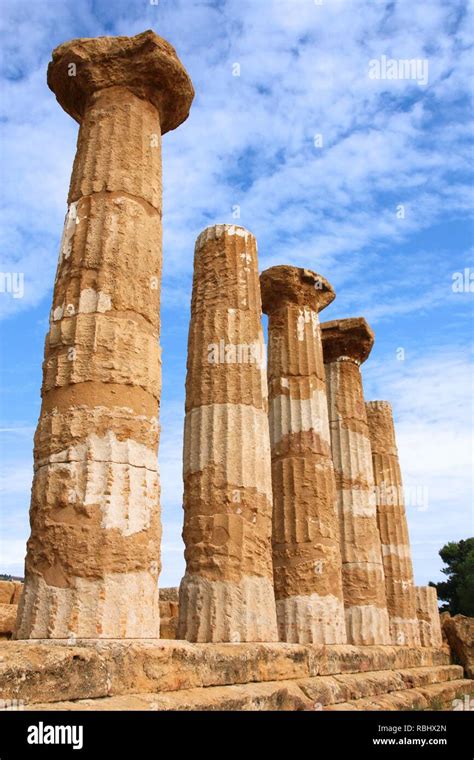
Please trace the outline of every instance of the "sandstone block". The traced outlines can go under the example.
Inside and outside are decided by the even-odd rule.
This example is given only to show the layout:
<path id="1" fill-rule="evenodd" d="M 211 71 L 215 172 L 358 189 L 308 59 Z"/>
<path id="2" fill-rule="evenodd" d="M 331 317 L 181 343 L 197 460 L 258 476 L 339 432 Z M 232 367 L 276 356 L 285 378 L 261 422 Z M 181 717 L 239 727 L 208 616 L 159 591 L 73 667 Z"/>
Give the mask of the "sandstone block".
<path id="1" fill-rule="evenodd" d="M 443 614 L 442 619 L 443 632 L 446 636 L 450 649 L 457 659 L 463 666 L 467 677 L 474 680 L 474 618 L 465 616 L 459 614 L 452 617 L 447 614 Z"/>
<path id="2" fill-rule="evenodd" d="M 436 588 L 428 586 L 415 586 L 417 609 L 417 615 L 419 627 L 420 639 L 421 646 L 429 646 L 433 647 L 442 645 L 442 639 L 440 618 L 438 606 Z"/>
<path id="3" fill-rule="evenodd" d="M 0 637 L 10 638 L 15 629 L 18 605 L 10 603 L 5 604 L 0 602 Z"/>
<path id="4" fill-rule="evenodd" d="M 1 580 L 0 583 L 0 604 L 6 605 L 7 604 L 11 604 L 14 596 L 15 586 L 13 581 L 5 581 Z"/>

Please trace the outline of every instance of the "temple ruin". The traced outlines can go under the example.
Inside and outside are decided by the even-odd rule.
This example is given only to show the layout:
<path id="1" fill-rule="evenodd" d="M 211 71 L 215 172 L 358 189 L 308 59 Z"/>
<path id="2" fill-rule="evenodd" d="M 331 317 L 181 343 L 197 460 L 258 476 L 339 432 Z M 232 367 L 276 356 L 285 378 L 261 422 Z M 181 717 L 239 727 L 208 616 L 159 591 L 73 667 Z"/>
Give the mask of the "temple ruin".
<path id="1" fill-rule="evenodd" d="M 73 40 L 54 50 L 47 81 L 62 106 L 80 125 L 45 348 L 41 411 L 34 443 L 34 472 L 24 586 L 0 584 L 0 619 L 17 620 L 12 640 L 0 643 L 0 699 L 23 700 L 26 709 L 89 710 L 333 710 L 430 708 L 474 691 L 442 640 L 435 589 L 415 586 L 392 411 L 388 401 L 365 401 L 360 365 L 368 359 L 375 335 L 363 317 L 319 322 L 319 313 L 334 301 L 335 291 L 321 274 L 291 265 L 273 266 L 258 277 L 257 239 L 243 227 L 223 223 L 206 228 L 196 240 L 187 365 L 183 464 L 185 572 L 179 589 L 159 589 L 161 531 L 157 458 L 161 383 L 160 304 L 162 241 L 161 136 L 186 120 L 194 94 L 191 82 L 171 45 L 151 31 L 136 36 Z M 268 318 L 268 369 L 265 360 L 262 306 Z"/>

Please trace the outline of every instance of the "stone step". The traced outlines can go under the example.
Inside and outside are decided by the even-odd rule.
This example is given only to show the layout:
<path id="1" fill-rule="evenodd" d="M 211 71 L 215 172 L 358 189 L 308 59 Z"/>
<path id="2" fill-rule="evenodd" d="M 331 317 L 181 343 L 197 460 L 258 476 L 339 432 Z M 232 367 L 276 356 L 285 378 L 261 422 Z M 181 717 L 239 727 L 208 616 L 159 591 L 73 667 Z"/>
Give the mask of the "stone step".
<path id="1" fill-rule="evenodd" d="M 463 675 L 463 668 L 457 665 L 447 665 L 405 669 L 392 671 L 388 670 L 351 674 L 336 674 L 332 676 L 297 680 L 298 685 L 309 699 L 324 706 L 356 700 L 422 686 L 462 679 Z"/>
<path id="2" fill-rule="evenodd" d="M 307 699 L 294 681 L 275 681 L 268 682 L 189 689 L 157 694 L 138 694 L 64 702 L 38 704 L 26 706 L 24 710 L 97 711 L 134 711 L 284 711 L 313 710 L 312 700 Z"/>
<path id="3" fill-rule="evenodd" d="M 451 681 L 431 684 L 423 687 L 418 687 L 399 691 L 395 691 L 375 697 L 368 697 L 330 705 L 324 708 L 326 710 L 337 711 L 389 711 L 412 710 L 462 710 L 474 708 L 474 681 L 470 679 L 459 679 Z M 464 695 L 468 696 L 470 700 L 463 700 Z"/>
<path id="4" fill-rule="evenodd" d="M 448 648 L 392 647 L 385 646 L 361 647 L 342 645 L 326 646 L 277 643 L 269 644 L 193 644 L 182 641 L 152 640 L 79 640 L 75 642 L 25 640 L 0 642 L 0 694 L 3 699 L 18 699 L 30 704 L 134 694 L 158 693 L 205 687 L 304 679 L 339 674 L 369 673 L 448 665 L 450 661 Z"/>
<path id="5" fill-rule="evenodd" d="M 384 671 L 355 674 L 344 674 L 327 677 L 321 676 L 312 678 L 187 689 L 154 694 L 148 693 L 111 696 L 103 698 L 25 705 L 26 710 L 104 711 L 129 710 L 187 711 L 192 710 L 264 710 L 383 709 L 384 700 L 394 695 L 394 699 L 388 702 L 395 706 L 389 709 L 404 709 L 395 705 L 420 707 L 427 710 L 435 697 L 444 705 L 460 695 L 474 693 L 474 682 L 462 679 L 462 668 L 455 665 L 417 668 L 392 672 Z"/>

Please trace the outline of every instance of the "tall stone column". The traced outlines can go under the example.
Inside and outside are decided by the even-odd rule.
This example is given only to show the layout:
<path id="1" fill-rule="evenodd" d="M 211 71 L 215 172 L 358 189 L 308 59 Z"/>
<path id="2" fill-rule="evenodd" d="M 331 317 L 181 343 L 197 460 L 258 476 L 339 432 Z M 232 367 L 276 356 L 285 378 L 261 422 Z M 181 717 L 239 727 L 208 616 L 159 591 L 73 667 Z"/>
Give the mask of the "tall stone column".
<path id="1" fill-rule="evenodd" d="M 193 87 L 172 46 L 150 31 L 132 37 L 77 39 L 57 47 L 48 69 L 48 84 L 67 113 L 81 123 L 69 194 L 69 205 L 61 245 L 43 367 L 42 406 L 35 438 L 33 485 L 30 516 L 31 534 L 27 547 L 25 588 L 18 614 L 17 638 L 126 638 L 159 637 L 158 577 L 160 570 L 160 520 L 157 457 L 159 433 L 158 417 L 161 382 L 161 364 L 159 342 L 162 232 L 161 213 L 161 134 L 178 126 L 187 116 L 193 96 Z"/>
<path id="2" fill-rule="evenodd" d="M 440 617 L 437 598 L 437 593 L 435 588 L 430 586 L 415 586 L 416 598 L 416 603 L 420 642 L 421 646 L 426 647 L 441 647 L 443 642 L 442 637 Z"/>
<path id="3" fill-rule="evenodd" d="M 390 644 L 389 626 L 380 540 L 378 532 L 369 434 L 364 402 L 360 365 L 369 356 L 374 340 L 373 332 L 363 317 L 330 321 L 321 325 L 328 398 L 329 420 L 337 489 L 341 547 L 344 602 L 348 643 L 358 645 Z"/>
<path id="4" fill-rule="evenodd" d="M 276 266 L 265 271 L 260 277 L 263 309 L 269 318 L 268 365 L 269 408 L 273 493 L 273 571 L 280 639 L 288 642 L 333 644 L 346 642 L 335 482 L 331 451 L 323 357 L 318 312 L 330 304 L 336 295 L 328 281 L 311 271 L 289 266 Z"/>
<path id="5" fill-rule="evenodd" d="M 196 240 L 186 383 L 186 410 L 184 440 L 184 531 L 186 571 L 180 587 L 178 637 L 194 641 L 277 641 L 276 615 L 272 576 L 271 539 L 272 498 L 267 391 L 256 240 L 246 229 L 232 225 L 217 225 L 204 230 Z"/>
<path id="6" fill-rule="evenodd" d="M 377 519 L 382 548 L 387 602 L 389 617 L 391 640 L 394 645 L 419 645 L 420 641 L 416 608 L 416 600 L 408 528 L 405 510 L 401 473 L 399 463 L 391 404 L 386 401 L 371 401 L 366 404 L 366 409 L 371 445 L 377 509 Z"/>

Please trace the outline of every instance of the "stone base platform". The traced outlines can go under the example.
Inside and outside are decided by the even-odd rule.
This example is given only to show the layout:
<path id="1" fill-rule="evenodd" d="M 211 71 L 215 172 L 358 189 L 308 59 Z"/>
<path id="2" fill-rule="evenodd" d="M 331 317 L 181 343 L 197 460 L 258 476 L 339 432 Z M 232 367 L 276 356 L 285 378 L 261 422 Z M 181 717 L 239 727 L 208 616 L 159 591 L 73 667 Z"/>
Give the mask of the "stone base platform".
<path id="1" fill-rule="evenodd" d="M 450 664 L 449 649 L 386 646 L 360 647 L 342 645 L 324 646 L 277 643 L 215 644 L 199 644 L 170 640 L 79 640 L 73 643 L 60 640 L 29 640 L 0 642 L 0 699 L 7 710 L 12 702 L 28 710 L 354 710 L 453 709 L 453 699 L 462 699 L 464 695 L 474 695 L 474 681 L 463 678 L 462 667 Z"/>

